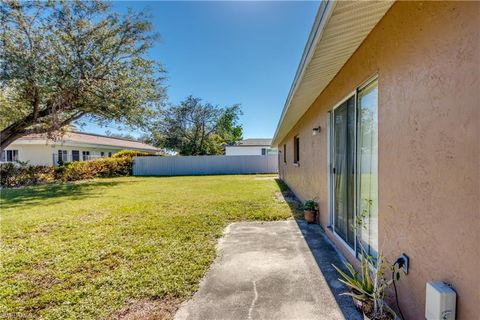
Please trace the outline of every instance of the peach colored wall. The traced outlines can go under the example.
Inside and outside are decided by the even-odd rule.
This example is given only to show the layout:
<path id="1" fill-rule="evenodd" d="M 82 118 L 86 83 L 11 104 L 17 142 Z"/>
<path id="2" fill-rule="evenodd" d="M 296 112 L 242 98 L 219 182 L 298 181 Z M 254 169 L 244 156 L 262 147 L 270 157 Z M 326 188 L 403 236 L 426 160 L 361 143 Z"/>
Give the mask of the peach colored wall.
<path id="1" fill-rule="evenodd" d="M 380 249 L 391 261 L 404 252 L 411 257 L 410 273 L 401 280 L 399 291 L 401 305 L 408 319 L 424 319 L 425 285 L 428 280 L 441 280 L 451 283 L 457 292 L 457 319 L 477 319 L 480 312 L 480 182 L 480 75 L 480 2 L 397 2 L 393 6 L 278 147 L 283 151 L 283 144 L 287 143 L 287 164 L 283 164 L 283 154 L 280 158 L 280 176 L 302 200 L 315 197 L 320 199 L 321 223 L 325 228 L 328 224 L 328 153 L 327 149 L 328 129 L 328 110 L 371 76 L 378 74 L 379 92 L 379 237 Z M 293 135 L 300 135 L 300 167 L 293 166 Z M 320 124 L 323 132 L 316 136 L 312 136 L 311 129 Z M 337 242 L 338 247 L 352 260 L 351 255 Z M 335 241 L 330 229 L 326 229 L 329 236 Z"/>

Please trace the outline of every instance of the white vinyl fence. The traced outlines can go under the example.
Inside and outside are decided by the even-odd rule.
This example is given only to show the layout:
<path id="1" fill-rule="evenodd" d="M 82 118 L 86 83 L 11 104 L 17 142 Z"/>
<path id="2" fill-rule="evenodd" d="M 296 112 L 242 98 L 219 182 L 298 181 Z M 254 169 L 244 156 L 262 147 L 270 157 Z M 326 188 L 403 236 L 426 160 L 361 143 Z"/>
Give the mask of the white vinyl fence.
<path id="1" fill-rule="evenodd" d="M 165 176 L 188 175 L 237 174 L 272 173 L 278 173 L 278 155 L 253 155 L 251 156 L 180 156 L 162 157 L 158 156 L 134 157 L 133 175 L 138 176 Z"/>

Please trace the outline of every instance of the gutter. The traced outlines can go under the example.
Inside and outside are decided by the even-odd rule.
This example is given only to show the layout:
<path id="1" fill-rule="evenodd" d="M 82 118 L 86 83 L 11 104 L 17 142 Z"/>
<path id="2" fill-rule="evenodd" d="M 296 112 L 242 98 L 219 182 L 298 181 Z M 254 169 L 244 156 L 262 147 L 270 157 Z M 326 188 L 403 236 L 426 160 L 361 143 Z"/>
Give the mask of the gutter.
<path id="1" fill-rule="evenodd" d="M 278 134 L 282 123 L 283 123 L 285 116 L 288 111 L 292 99 L 297 90 L 299 83 L 303 78 L 306 68 L 311 60 L 323 33 L 324 29 L 335 6 L 336 2 L 332 0 L 322 0 L 311 30 L 298 67 L 292 85 L 290 89 L 277 126 L 272 142 L 271 146 L 277 146 L 280 141 L 277 141 L 279 138 Z"/>

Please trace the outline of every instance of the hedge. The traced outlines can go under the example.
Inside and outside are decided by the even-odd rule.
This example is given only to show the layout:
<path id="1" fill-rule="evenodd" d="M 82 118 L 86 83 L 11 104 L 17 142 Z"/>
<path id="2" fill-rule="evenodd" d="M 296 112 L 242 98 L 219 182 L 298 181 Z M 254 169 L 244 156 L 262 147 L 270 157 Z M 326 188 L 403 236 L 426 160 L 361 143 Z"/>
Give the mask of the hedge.
<path id="1" fill-rule="evenodd" d="M 113 158 L 117 158 L 128 157 L 132 158 L 136 156 L 155 156 L 152 154 L 148 153 L 139 151 L 131 150 L 122 150 L 112 155 Z"/>
<path id="2" fill-rule="evenodd" d="M 52 166 L 42 166 L 22 165 L 14 163 L 2 163 L 0 166 L 0 187 L 17 187 L 27 185 L 40 184 L 54 182 L 55 180 L 55 168 Z"/>
<path id="3" fill-rule="evenodd" d="M 79 161 L 67 163 L 57 167 L 49 166 L 37 166 L 15 163 L 6 163 L 0 164 L 0 187 L 15 187 L 55 182 L 56 181 L 73 181 L 103 177 L 127 176 L 132 174 L 133 156 L 138 156 L 151 155 L 146 153 L 129 150 L 124 150 L 108 158 L 101 158 L 89 161 Z"/>

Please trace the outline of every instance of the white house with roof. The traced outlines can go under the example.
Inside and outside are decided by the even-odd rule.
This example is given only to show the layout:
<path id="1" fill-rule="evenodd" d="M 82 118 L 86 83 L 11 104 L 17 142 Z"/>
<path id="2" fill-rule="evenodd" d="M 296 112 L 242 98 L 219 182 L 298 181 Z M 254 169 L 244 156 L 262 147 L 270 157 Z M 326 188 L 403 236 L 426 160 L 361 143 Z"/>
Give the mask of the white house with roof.
<path id="1" fill-rule="evenodd" d="M 19 161 L 26 162 L 32 165 L 56 165 L 60 162 L 80 161 L 112 156 L 115 153 L 125 149 L 134 150 L 156 154 L 160 153 L 160 149 L 142 142 L 123 138 L 112 137 L 89 133 L 79 132 L 67 132 L 60 139 L 56 140 L 49 139 L 45 134 L 31 134 L 18 139 L 11 144 L 6 148 L 3 160 L 9 162 Z"/>
<path id="2" fill-rule="evenodd" d="M 225 155 L 229 156 L 244 155 L 264 155 L 277 154 L 277 149 L 271 147 L 272 139 L 254 138 L 249 138 L 251 139 L 246 139 L 239 142 L 235 145 L 225 147 Z"/>

